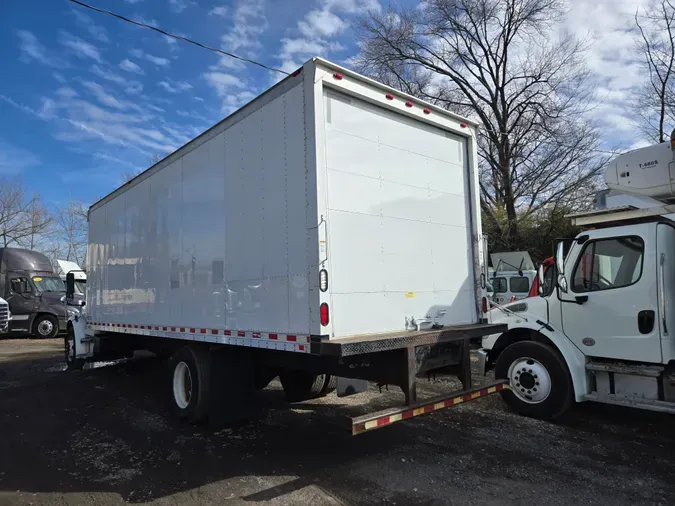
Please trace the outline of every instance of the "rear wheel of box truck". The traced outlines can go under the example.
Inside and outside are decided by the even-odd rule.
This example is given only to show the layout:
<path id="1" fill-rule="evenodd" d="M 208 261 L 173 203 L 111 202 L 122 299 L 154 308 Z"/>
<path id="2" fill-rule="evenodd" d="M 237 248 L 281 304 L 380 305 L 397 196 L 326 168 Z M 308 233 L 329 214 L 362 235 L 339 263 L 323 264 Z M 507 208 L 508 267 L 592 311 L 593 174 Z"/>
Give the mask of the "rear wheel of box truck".
<path id="1" fill-rule="evenodd" d="M 209 350 L 199 346 L 185 346 L 177 349 L 169 361 L 168 383 L 170 403 L 172 411 L 179 419 L 193 423 L 203 422 L 208 417 L 210 387 L 211 363 Z"/>
<path id="2" fill-rule="evenodd" d="M 297 370 L 284 370 L 280 375 L 280 380 L 288 401 L 294 402 L 311 399 L 321 396 L 324 392 L 324 387 L 330 379 L 329 375 L 321 374 L 314 374 L 309 372 Z"/>

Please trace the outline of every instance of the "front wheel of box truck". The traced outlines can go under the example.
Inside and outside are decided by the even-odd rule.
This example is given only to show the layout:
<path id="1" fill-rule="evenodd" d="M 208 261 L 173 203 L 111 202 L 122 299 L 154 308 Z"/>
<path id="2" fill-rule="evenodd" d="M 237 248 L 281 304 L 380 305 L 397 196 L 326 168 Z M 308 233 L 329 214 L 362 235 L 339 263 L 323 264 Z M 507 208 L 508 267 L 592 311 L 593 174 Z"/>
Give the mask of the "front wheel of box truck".
<path id="1" fill-rule="evenodd" d="M 509 379 L 510 390 L 501 391 L 502 397 L 512 409 L 522 415 L 542 419 L 555 419 L 564 414 L 573 402 L 573 386 L 568 369 L 563 359 L 556 351 L 546 344 L 534 341 L 520 341 L 510 345 L 500 353 L 495 366 L 495 379 Z"/>
<path id="2" fill-rule="evenodd" d="M 171 410 L 179 419 L 192 423 L 201 423 L 207 418 L 209 409 L 210 372 L 211 359 L 208 349 L 196 346 L 186 346 L 177 349 L 169 361 L 168 384 Z"/>

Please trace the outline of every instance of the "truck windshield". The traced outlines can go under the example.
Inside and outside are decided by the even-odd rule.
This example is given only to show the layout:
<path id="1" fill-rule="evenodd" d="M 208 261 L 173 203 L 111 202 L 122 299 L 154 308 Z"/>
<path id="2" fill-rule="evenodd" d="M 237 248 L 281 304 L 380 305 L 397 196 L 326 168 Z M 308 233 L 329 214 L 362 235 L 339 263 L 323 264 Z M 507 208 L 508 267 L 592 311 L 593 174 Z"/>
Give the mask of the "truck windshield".
<path id="1" fill-rule="evenodd" d="M 61 292 L 65 291 L 64 284 L 60 277 L 42 276 L 36 276 L 32 278 L 32 279 L 38 291 L 43 292 Z"/>
<path id="2" fill-rule="evenodd" d="M 85 286 L 86 286 L 84 281 L 75 281 L 75 289 L 76 293 L 84 294 L 85 292 Z"/>

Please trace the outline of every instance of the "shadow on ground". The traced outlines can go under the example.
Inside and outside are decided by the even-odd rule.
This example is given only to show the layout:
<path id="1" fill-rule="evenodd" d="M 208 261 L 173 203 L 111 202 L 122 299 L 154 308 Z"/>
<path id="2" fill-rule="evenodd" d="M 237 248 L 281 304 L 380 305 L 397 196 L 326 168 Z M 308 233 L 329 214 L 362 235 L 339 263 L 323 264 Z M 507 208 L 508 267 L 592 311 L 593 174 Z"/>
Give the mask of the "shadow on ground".
<path id="1" fill-rule="evenodd" d="M 586 405 L 576 408 L 563 423 L 553 424 L 523 418 L 506 411 L 498 395 L 354 438 L 344 429 L 345 415 L 376 409 L 398 399 L 398 393 L 373 391 L 346 399 L 332 397 L 290 406 L 276 384 L 259 396 L 266 407 L 260 418 L 248 424 L 217 430 L 174 423 L 166 411 L 163 361 L 149 357 L 111 366 L 76 372 L 62 372 L 61 357 L 41 352 L 28 359 L 24 350 L 0 364 L 0 503 L 107 503 L 156 501 L 169 504 L 210 503 L 335 504 L 521 504 L 527 502 L 554 504 L 588 503 L 599 504 L 674 503 L 675 472 L 670 462 L 674 440 L 671 417 L 611 407 Z M 424 387 L 433 390 L 450 389 L 446 381 L 439 381 Z"/>

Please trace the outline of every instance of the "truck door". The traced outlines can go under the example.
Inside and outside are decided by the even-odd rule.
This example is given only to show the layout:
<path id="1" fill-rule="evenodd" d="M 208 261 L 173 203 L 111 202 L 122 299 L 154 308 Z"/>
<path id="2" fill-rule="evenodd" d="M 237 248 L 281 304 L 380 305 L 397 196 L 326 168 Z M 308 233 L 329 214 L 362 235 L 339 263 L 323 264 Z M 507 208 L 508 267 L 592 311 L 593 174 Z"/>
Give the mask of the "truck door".
<path id="1" fill-rule="evenodd" d="M 24 274 L 13 273 L 8 275 L 7 283 L 8 289 L 8 294 L 6 298 L 12 317 L 10 324 L 10 329 L 14 331 L 29 331 L 31 313 L 34 312 L 33 307 L 35 302 L 33 289 L 30 279 Z"/>
<path id="2" fill-rule="evenodd" d="M 663 359 L 663 364 L 675 359 L 675 257 L 675 227 L 668 224 L 662 223 L 657 225 L 657 246 L 658 252 L 657 263 L 658 271 L 657 286 L 659 302 L 658 320 L 656 324 L 660 327 Z"/>
<path id="3" fill-rule="evenodd" d="M 658 314 L 656 228 L 652 225 L 637 225 L 594 231 L 592 237 L 581 245 L 575 244 L 568 257 L 565 267 L 569 290 L 567 294 L 560 293 L 561 298 L 569 302 L 561 304 L 563 331 L 585 354 L 590 356 L 660 363 L 662 358 L 661 349 L 660 328 L 656 320 Z"/>

